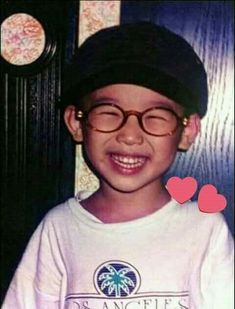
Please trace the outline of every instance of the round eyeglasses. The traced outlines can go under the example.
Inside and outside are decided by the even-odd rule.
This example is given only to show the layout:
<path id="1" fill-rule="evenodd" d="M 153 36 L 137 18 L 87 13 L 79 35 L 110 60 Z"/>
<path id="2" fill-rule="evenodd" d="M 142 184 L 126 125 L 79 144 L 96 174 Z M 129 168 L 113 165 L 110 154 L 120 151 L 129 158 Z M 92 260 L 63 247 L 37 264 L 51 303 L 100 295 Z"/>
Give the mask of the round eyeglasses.
<path id="1" fill-rule="evenodd" d="M 125 125 L 129 116 L 132 115 L 136 116 L 138 118 L 138 122 L 142 130 L 146 133 L 155 136 L 163 136 L 172 135 L 176 131 L 179 126 L 186 127 L 188 119 L 185 117 L 180 117 L 172 110 L 168 108 L 160 107 L 153 107 L 141 112 L 133 110 L 125 111 L 119 106 L 114 104 L 106 103 L 102 103 L 92 107 L 87 111 L 77 111 L 77 119 L 84 120 L 86 124 L 93 130 L 104 133 L 110 133 L 118 130 Z"/>

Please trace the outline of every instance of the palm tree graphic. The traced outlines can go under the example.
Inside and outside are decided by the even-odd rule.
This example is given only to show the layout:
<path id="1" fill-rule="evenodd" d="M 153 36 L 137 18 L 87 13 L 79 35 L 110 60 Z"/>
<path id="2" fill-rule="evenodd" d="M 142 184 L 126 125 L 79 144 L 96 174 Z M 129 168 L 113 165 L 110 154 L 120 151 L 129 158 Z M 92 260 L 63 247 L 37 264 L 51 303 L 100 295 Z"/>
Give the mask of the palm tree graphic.
<path id="1" fill-rule="evenodd" d="M 131 272 L 133 277 L 133 270 L 132 270 L 128 267 L 120 268 L 122 269 L 117 270 L 111 265 L 107 265 L 105 266 L 108 270 L 108 272 L 105 272 L 101 274 L 98 278 L 99 281 L 102 281 L 101 287 L 100 287 L 102 291 L 107 288 L 108 288 L 108 294 L 110 295 L 114 292 L 116 297 L 121 297 L 122 295 L 122 291 L 124 291 L 128 296 L 130 293 L 130 287 L 134 288 L 135 287 L 135 283 L 127 274 Z"/>

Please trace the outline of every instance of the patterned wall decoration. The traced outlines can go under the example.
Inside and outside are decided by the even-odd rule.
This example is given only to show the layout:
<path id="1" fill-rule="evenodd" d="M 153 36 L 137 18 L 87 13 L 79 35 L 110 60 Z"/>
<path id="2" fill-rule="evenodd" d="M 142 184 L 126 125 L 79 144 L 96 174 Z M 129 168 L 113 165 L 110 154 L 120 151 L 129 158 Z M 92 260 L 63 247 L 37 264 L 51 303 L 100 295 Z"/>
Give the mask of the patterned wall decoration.
<path id="1" fill-rule="evenodd" d="M 120 20 L 120 1 L 80 1 L 79 31 L 79 45 L 88 37 L 92 34 L 99 30 L 103 28 L 108 27 L 119 24 Z M 98 180 L 95 176 L 90 170 L 85 163 L 82 156 L 81 146 L 77 146 L 76 151 L 76 159 L 75 182 L 75 192 L 83 190 L 93 191 L 97 189 L 99 185 Z"/>
<path id="2" fill-rule="evenodd" d="M 43 51 L 45 47 L 45 32 L 40 22 L 29 14 L 22 13 L 18 13 L 10 16 L 3 21 L 1 27 L 1 54 L 4 59 L 11 64 L 16 65 L 24 65 L 29 64 L 33 62 L 39 58 Z"/>
<path id="3" fill-rule="evenodd" d="M 88 37 L 92 34 L 99 30 L 119 23 L 120 19 L 120 0 L 116 1 L 80 1 L 80 6 L 79 29 L 79 45 Z"/>

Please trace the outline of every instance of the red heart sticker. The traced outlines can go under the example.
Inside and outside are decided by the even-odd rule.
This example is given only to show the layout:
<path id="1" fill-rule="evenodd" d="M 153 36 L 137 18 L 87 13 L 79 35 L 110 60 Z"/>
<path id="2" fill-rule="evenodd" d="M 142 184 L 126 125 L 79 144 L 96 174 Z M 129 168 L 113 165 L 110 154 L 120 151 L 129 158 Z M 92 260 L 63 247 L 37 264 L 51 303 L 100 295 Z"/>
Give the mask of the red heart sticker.
<path id="1" fill-rule="evenodd" d="M 201 189 L 199 193 L 198 200 L 198 206 L 200 211 L 206 213 L 213 213 L 222 211 L 226 206 L 227 202 L 226 198 L 222 195 L 217 193 L 217 190 L 213 185 L 209 184 L 205 184 Z"/>
<path id="2" fill-rule="evenodd" d="M 187 177 L 182 179 L 178 177 L 174 176 L 176 177 L 171 177 L 167 182 L 166 187 L 169 193 L 175 200 L 181 204 L 182 204 L 187 201 L 193 196 L 197 189 L 197 182 L 195 178 L 191 177 Z"/>

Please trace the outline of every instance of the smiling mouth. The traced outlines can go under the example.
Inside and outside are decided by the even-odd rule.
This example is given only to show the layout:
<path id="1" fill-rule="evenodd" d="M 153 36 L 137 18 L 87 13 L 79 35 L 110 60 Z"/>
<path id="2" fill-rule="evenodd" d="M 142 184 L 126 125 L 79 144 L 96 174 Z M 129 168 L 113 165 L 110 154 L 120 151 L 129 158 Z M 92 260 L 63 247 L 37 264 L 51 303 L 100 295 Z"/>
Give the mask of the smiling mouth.
<path id="1" fill-rule="evenodd" d="M 147 161 L 147 157 L 143 156 L 122 155 L 118 154 L 111 154 L 111 158 L 114 163 L 120 167 L 127 170 L 133 170 L 141 168 L 146 162 Z"/>

